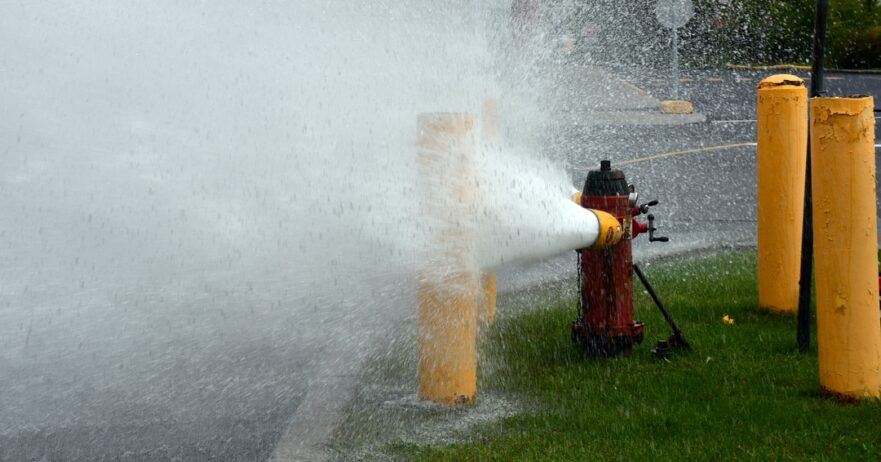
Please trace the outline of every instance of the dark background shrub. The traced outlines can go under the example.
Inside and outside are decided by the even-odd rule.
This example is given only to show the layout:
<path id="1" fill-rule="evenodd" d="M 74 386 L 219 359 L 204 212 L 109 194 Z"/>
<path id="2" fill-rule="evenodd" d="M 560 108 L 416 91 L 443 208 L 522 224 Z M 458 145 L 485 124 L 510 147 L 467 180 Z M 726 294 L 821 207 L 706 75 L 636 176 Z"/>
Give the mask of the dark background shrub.
<path id="1" fill-rule="evenodd" d="M 807 64 L 811 61 L 815 0 L 694 0 L 695 16 L 680 32 L 680 52 L 683 65 L 694 67 L 718 66 L 727 63 L 756 64 L 776 64 L 780 63 Z M 654 13 L 655 0 L 582 0 L 577 3 L 577 16 L 568 27 L 575 29 L 590 27 L 601 30 L 592 58 L 599 62 L 621 63 L 658 68 L 669 67 L 672 41 L 670 32 L 657 23 Z M 827 65 L 831 67 L 852 68 L 881 68 L 879 33 L 881 29 L 881 0 L 831 0 L 827 41 Z"/>

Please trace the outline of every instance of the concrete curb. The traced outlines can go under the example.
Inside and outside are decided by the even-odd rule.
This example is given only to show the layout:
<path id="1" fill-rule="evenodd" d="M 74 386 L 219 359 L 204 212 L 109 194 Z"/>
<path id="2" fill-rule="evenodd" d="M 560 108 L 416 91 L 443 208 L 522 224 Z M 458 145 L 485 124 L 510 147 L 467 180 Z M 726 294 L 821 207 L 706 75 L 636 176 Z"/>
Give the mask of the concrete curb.
<path id="1" fill-rule="evenodd" d="M 344 416 L 344 408 L 353 395 L 357 381 L 356 375 L 341 375 L 323 379 L 311 384 L 309 390 L 285 430 L 268 460 L 272 462 L 322 462 L 330 459 L 327 448 L 334 432 Z"/>

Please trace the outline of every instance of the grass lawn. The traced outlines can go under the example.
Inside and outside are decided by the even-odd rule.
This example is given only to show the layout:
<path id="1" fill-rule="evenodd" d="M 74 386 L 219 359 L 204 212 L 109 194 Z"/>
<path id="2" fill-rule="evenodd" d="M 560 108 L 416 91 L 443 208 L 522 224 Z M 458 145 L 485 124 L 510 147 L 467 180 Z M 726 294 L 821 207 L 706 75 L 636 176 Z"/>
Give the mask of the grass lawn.
<path id="1" fill-rule="evenodd" d="M 644 269 L 694 348 L 690 353 L 677 353 L 668 361 L 655 359 L 649 352 L 656 340 L 670 335 L 667 326 L 644 292 L 636 294 L 636 317 L 647 322 L 646 341 L 627 358 L 585 360 L 569 338 L 569 326 L 575 315 L 575 299 L 570 295 L 549 306 L 507 319 L 503 317 L 488 331 L 480 362 L 492 362 L 492 367 L 481 366 L 481 389 L 515 394 L 525 400 L 530 411 L 477 427 L 468 442 L 438 447 L 406 445 L 397 449 L 418 460 L 574 460 L 807 460 L 881 460 L 881 403 L 842 404 L 819 396 L 816 348 L 805 356 L 795 353 L 795 319 L 757 311 L 754 252 L 728 252 L 711 256 L 656 264 Z M 732 326 L 721 322 L 725 313 L 736 320 Z"/>

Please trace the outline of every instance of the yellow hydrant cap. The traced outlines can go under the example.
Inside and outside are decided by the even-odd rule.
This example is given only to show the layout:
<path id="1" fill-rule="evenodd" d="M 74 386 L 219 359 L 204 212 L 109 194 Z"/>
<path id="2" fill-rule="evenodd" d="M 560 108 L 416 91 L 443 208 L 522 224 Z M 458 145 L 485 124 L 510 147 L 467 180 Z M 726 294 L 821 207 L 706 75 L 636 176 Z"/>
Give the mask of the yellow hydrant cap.
<path id="1" fill-rule="evenodd" d="M 805 86 L 804 79 L 803 79 L 795 75 L 787 74 L 777 74 L 763 79 L 757 86 L 758 89 L 781 86 Z"/>
<path id="2" fill-rule="evenodd" d="M 623 238 L 623 229 L 621 223 L 612 215 L 601 210 L 589 209 L 597 218 L 599 226 L 597 239 L 594 244 L 589 248 L 594 249 L 606 249 L 618 243 Z"/>

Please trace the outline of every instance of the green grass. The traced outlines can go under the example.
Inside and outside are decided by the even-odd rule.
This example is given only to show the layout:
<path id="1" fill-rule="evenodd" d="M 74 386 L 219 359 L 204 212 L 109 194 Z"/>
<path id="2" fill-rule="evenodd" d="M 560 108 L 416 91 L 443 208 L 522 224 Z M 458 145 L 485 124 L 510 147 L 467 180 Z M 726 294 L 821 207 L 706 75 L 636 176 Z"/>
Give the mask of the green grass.
<path id="1" fill-rule="evenodd" d="M 571 295 L 548 306 L 499 321 L 489 332 L 480 361 L 493 363 L 491 368 L 482 368 L 481 391 L 511 392 L 527 401 L 530 411 L 479 427 L 468 442 L 440 447 L 406 445 L 396 449 L 420 460 L 552 460 L 556 461 L 609 460 L 878 460 L 881 456 L 881 406 L 877 401 L 846 405 L 819 396 L 816 352 L 800 355 L 795 352 L 795 319 L 763 313 L 756 309 L 755 260 L 752 252 L 733 252 L 653 265 L 646 272 L 691 343 L 694 351 L 676 354 L 668 361 L 655 359 L 649 352 L 655 340 L 670 333 L 646 294 L 637 290 L 636 315 L 647 323 L 647 339 L 628 358 L 586 360 L 569 338 L 569 326 L 576 313 Z M 721 322 L 725 313 L 736 320 L 732 326 Z"/>

